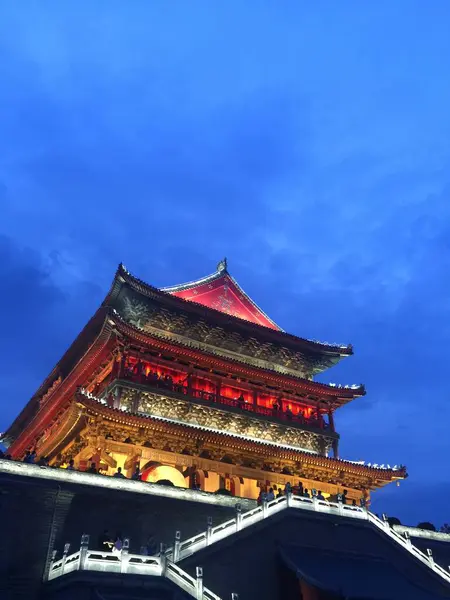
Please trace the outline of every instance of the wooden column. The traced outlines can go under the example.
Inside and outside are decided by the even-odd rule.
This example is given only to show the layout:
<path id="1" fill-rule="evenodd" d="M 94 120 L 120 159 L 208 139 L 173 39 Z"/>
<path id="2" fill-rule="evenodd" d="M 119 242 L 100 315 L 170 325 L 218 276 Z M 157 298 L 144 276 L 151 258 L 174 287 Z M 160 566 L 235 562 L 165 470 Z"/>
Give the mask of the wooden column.
<path id="1" fill-rule="evenodd" d="M 192 393 L 192 373 L 190 370 L 187 375 L 187 391 L 188 395 L 191 395 Z"/>
<path id="2" fill-rule="evenodd" d="M 332 444 L 333 454 L 334 458 L 339 458 L 339 448 L 338 450 L 339 440 L 337 439 L 335 440 L 334 440 Z"/>
<path id="3" fill-rule="evenodd" d="M 118 373 L 119 378 L 122 378 L 124 374 L 127 357 L 127 352 L 124 350 L 121 355 L 119 371 L 119 375 Z"/>
<path id="4" fill-rule="evenodd" d="M 252 401 L 253 399 L 253 405 L 257 405 L 258 394 L 257 390 L 253 390 L 253 396 Z"/>
<path id="5" fill-rule="evenodd" d="M 335 432 L 335 428 L 333 411 L 330 409 L 328 412 L 329 422 L 330 428 L 332 432 Z"/>
<path id="6" fill-rule="evenodd" d="M 219 378 L 216 383 L 216 401 L 218 402 L 220 401 L 221 391 L 221 381 Z"/>

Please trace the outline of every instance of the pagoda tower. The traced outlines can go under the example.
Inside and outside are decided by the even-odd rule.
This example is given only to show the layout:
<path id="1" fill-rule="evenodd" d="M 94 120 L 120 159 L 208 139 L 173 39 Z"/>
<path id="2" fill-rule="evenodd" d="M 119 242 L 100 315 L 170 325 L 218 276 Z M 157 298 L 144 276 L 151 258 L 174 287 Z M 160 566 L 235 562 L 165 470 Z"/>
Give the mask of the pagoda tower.
<path id="1" fill-rule="evenodd" d="M 379 487 L 406 476 L 405 468 L 381 468 L 339 458 L 339 437 L 334 424 L 334 410 L 366 393 L 363 385 L 328 385 L 313 381 L 317 375 L 353 353 L 351 346 L 325 344 L 284 333 L 246 294 L 230 274 L 223 259 L 214 274 L 186 284 L 158 290 L 132 275 L 120 264 L 110 290 L 103 303 L 4 435 L 13 458 L 21 459 L 27 450 L 35 449 L 38 456 L 47 456 L 51 465 L 60 466 L 73 459 L 78 470 L 85 470 L 93 461 L 103 474 L 113 475 L 119 466 L 128 477 L 139 467 L 143 480 L 171 482 L 175 486 L 195 488 L 210 492 L 226 490 L 232 495 L 256 499 L 261 490 L 302 483 L 304 488 L 320 490 L 326 498 L 347 490 L 347 498 L 357 501 Z"/>

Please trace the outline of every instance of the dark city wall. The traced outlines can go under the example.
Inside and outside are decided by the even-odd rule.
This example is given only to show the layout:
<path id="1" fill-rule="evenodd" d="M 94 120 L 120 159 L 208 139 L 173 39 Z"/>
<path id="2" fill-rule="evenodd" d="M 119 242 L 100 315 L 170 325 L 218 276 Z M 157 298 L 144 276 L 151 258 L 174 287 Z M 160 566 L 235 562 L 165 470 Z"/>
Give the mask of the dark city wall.
<path id="1" fill-rule="evenodd" d="M 62 550 L 65 542 L 71 542 L 71 553 L 79 549 L 81 534 L 86 533 L 91 535 L 90 547 L 95 547 L 100 533 L 107 528 L 113 536 L 117 532 L 131 539 L 130 552 L 138 552 L 151 534 L 157 542 L 172 544 L 176 530 L 180 530 L 183 539 L 205 530 L 208 516 L 212 517 L 214 525 L 233 517 L 235 513 L 234 503 L 239 499 L 214 497 L 217 501 L 227 505 L 207 504 L 155 495 L 96 487 L 95 482 L 97 476 L 93 476 L 93 485 L 81 485 L 74 483 L 6 473 L 0 470 L 0 513 L 2 517 L 4 543 L 0 544 L 0 599 L 5 600 L 33 600 L 38 594 L 45 568 L 51 556 L 52 549 Z M 136 483 L 140 486 L 152 484 Z"/>

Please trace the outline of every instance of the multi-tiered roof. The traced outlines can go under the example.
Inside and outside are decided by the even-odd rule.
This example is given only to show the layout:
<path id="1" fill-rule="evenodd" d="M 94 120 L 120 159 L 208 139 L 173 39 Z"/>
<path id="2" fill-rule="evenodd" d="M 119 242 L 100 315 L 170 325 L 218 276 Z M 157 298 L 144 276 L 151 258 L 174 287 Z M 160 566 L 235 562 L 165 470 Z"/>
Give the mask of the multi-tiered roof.
<path id="1" fill-rule="evenodd" d="M 102 381 L 112 377 L 111 357 L 133 348 L 162 360 L 167 356 L 196 369 L 253 386 L 264 386 L 276 395 L 284 395 L 313 405 L 318 417 L 332 414 L 337 407 L 365 394 L 364 385 L 337 386 L 313 381 L 313 377 L 353 353 L 351 345 L 334 345 L 296 337 L 283 331 L 253 302 L 229 273 L 225 260 L 220 262 L 215 273 L 193 282 L 162 289 L 151 286 L 131 275 L 122 264 L 118 268 L 112 286 L 101 306 L 6 433 L 14 456 L 20 456 L 40 439 L 46 450 L 56 452 L 62 449 L 76 429 L 75 420 L 80 429 L 86 415 L 96 411 L 103 419 L 115 421 L 116 407 L 94 403 L 87 394 L 80 394 L 80 387 L 95 393 Z M 339 473 L 343 465 L 367 479 L 374 487 L 405 476 L 404 469 L 381 469 L 343 461 L 327 458 L 325 450 L 315 457 L 310 455 L 307 461 L 301 447 L 284 450 L 281 438 L 278 451 L 272 422 L 272 435 L 252 424 L 247 429 L 260 432 L 264 439 L 241 439 L 240 446 L 246 450 L 262 441 L 272 447 L 270 451 L 281 459 L 285 456 L 312 463 L 319 469 L 329 468 Z M 120 418 L 131 427 L 142 423 L 142 428 L 156 427 L 157 416 L 134 414 L 131 408 Z M 175 435 L 184 427 L 192 431 L 196 421 L 170 424 L 166 414 L 166 426 Z M 232 432 L 211 430 L 208 439 L 226 444 L 226 439 Z M 289 422 L 280 435 L 297 439 Z M 331 441 L 338 437 L 333 428 L 319 434 Z M 258 418 L 262 410 L 255 405 L 249 407 Z M 319 436 L 313 427 L 308 435 Z M 42 441 L 43 431 L 47 437 Z"/>

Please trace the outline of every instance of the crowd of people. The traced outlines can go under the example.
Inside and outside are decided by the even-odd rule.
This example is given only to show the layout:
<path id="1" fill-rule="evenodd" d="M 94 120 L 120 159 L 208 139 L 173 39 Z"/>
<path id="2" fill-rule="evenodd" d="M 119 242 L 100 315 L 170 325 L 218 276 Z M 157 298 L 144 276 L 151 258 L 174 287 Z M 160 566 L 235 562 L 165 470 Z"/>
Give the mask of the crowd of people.
<path id="1" fill-rule="evenodd" d="M 314 498 L 318 500 L 325 500 L 349 504 L 349 500 L 347 497 L 347 490 L 330 497 L 325 498 L 321 490 L 312 489 L 311 491 L 304 487 L 300 480 L 297 485 L 292 485 L 288 481 L 284 487 L 278 486 L 271 487 L 267 490 L 261 489 L 257 500 L 258 506 L 265 502 L 269 502 L 275 499 L 290 493 L 294 495 L 309 498 Z M 35 450 L 27 450 L 22 462 L 29 464 L 35 464 L 39 466 L 50 466 L 48 457 L 41 457 L 37 460 L 37 454 Z M 91 462 L 89 467 L 82 472 L 92 474 L 106 474 L 98 468 L 96 462 Z M 130 479 L 136 481 L 142 481 L 142 473 L 139 465 L 136 465 Z M 75 462 L 73 458 L 59 467 L 71 471 L 76 471 Z M 120 479 L 129 479 L 124 473 L 122 467 L 118 467 L 112 477 Z M 194 477 L 192 484 L 192 489 L 201 491 L 200 486 Z M 6 454 L 0 450 L 0 458 L 5 459 L 12 460 L 11 454 Z M 365 497 L 361 497 L 359 505 L 362 507 L 368 507 L 368 503 Z M 356 500 L 352 499 L 351 504 L 357 506 Z"/>
<path id="2" fill-rule="evenodd" d="M 124 370 L 123 378 L 133 380 L 139 383 L 151 385 L 160 388 L 167 389 L 173 391 L 183 392 L 187 386 L 187 376 L 184 381 L 179 382 L 175 382 L 173 378 L 170 374 L 160 374 L 157 372 L 152 370 L 147 373 L 143 363 L 138 363 L 134 368 L 129 367 Z"/>
<path id="3" fill-rule="evenodd" d="M 230 398 L 224 396 L 218 395 L 214 392 L 191 388 L 189 393 L 206 401 L 215 402 L 236 406 L 243 409 L 255 412 L 259 412 L 283 419 L 313 426 L 321 429 L 328 428 L 328 425 L 321 414 L 313 415 L 307 417 L 301 412 L 295 414 L 289 406 L 284 409 L 281 399 L 274 400 L 271 407 L 263 407 L 255 405 L 246 398 L 242 391 L 238 397 Z M 123 377 L 137 382 L 180 393 L 188 394 L 188 377 L 181 381 L 175 381 L 170 374 L 160 374 L 156 371 L 151 370 L 147 373 L 144 363 L 138 363 L 133 367 L 128 367 L 124 369 Z"/>
<path id="4" fill-rule="evenodd" d="M 306 488 L 304 488 L 302 482 L 300 482 L 296 485 L 292 486 L 290 482 L 287 482 L 284 488 L 275 486 L 269 488 L 269 491 L 261 490 L 257 500 L 258 505 L 260 505 L 264 502 L 269 502 L 277 498 L 290 494 L 297 496 L 308 498 L 314 498 L 318 500 L 327 500 L 331 502 L 339 502 L 343 504 L 349 504 L 348 494 L 347 490 L 342 490 L 344 491 L 326 499 L 322 492 L 323 491 L 314 489 L 310 491 Z M 363 508 L 368 508 L 368 502 L 365 497 L 361 497 L 359 505 Z M 350 504 L 357 507 L 357 503 L 354 498 Z"/>

